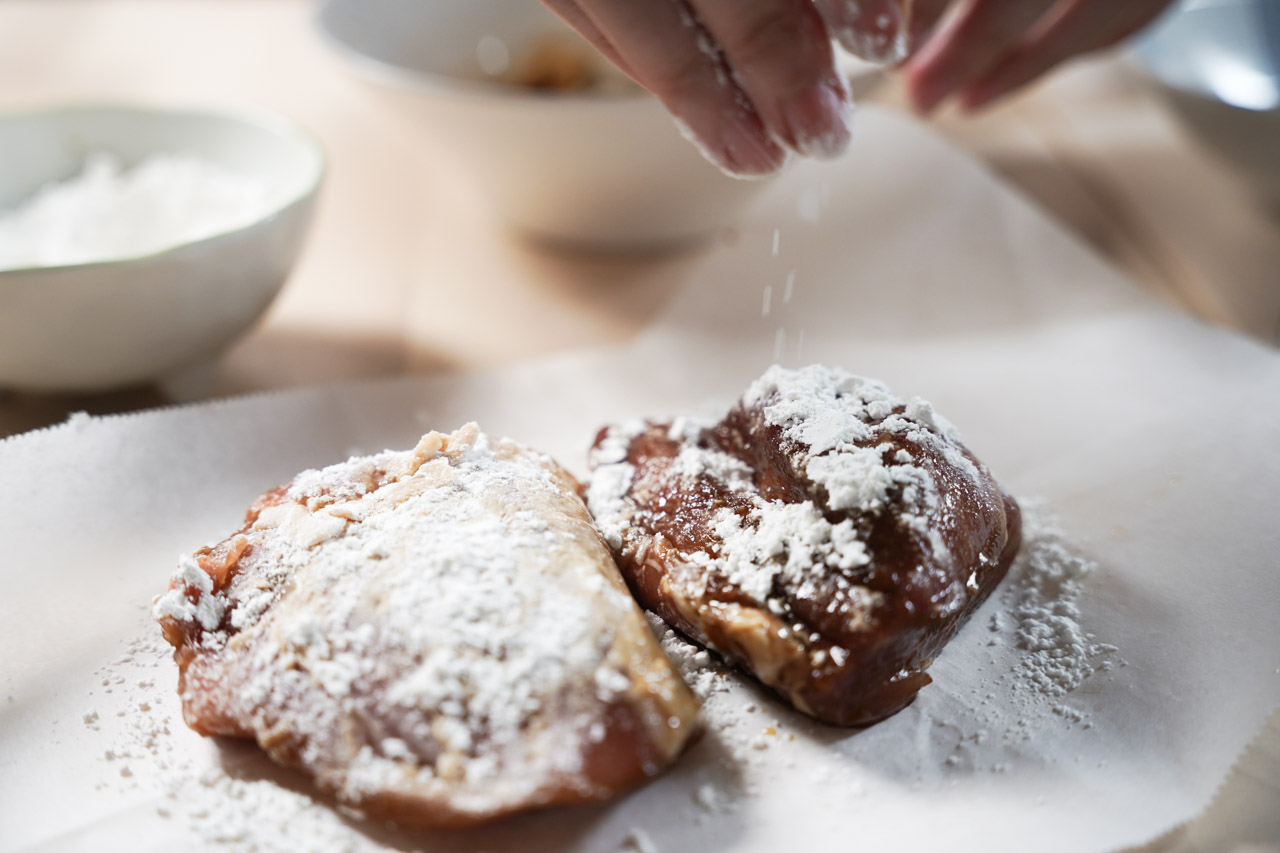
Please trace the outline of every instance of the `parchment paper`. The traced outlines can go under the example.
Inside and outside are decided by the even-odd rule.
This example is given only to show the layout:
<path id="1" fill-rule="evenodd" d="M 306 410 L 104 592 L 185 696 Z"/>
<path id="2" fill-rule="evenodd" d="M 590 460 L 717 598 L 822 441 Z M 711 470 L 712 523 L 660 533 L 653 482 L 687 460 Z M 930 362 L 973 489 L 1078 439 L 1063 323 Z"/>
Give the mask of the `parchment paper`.
<path id="1" fill-rule="evenodd" d="M 1280 697 L 1280 361 L 1275 352 L 1194 322 L 1150 301 L 1017 196 L 906 118 L 864 110 L 852 156 L 832 165 L 801 164 L 765 193 L 736 232 L 675 269 L 684 285 L 651 331 L 626 345 L 488 372 L 302 391 L 118 418 L 85 420 L 0 443 L 0 845 L 8 850 L 225 849 L 776 850 L 819 842 L 827 849 L 1104 851 L 1144 841 L 1197 814 Z M 916 704 L 886 722 L 856 733 L 807 722 L 733 675 L 707 705 L 712 730 L 670 773 L 612 805 L 526 816 L 470 835 L 405 834 L 342 815 L 314 799 L 304 779 L 275 770 L 250 747 L 204 741 L 182 726 L 173 693 L 177 670 L 156 648 L 146 609 L 183 552 L 228 534 L 254 496 L 299 471 L 363 452 L 410 445 L 421 432 L 469 421 L 547 449 L 579 473 L 597 426 L 622 416 L 715 410 L 776 358 L 788 364 L 831 361 L 932 400 L 1011 492 L 1039 497 L 1098 569 L 1082 583 L 1080 626 L 1113 649 L 1107 666 L 1066 696 L 1038 696 L 1016 680 L 1021 651 L 998 629 L 1009 600 L 997 594 L 942 654 Z"/>

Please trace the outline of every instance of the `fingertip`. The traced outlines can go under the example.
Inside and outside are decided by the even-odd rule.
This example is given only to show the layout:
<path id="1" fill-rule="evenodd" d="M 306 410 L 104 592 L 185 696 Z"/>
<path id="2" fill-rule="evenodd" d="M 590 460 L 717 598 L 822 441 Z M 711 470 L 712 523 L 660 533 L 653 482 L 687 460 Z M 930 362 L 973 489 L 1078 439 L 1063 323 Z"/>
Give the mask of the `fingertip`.
<path id="1" fill-rule="evenodd" d="M 696 147 L 703 157 L 729 176 L 740 179 L 758 179 L 767 177 L 780 171 L 787 161 L 787 152 L 770 137 L 756 115 L 746 114 L 734 119 L 721 129 L 718 138 L 711 141 L 678 116 L 673 117 L 682 136 Z"/>
<path id="2" fill-rule="evenodd" d="M 748 116 L 730 122 L 723 130 L 717 156 L 711 159 L 729 175 L 740 178 L 762 178 L 777 173 L 786 162 L 787 156 L 785 149 L 772 139 L 760 121 L 755 116 Z"/>
<path id="3" fill-rule="evenodd" d="M 817 83 L 789 101 L 784 107 L 782 113 L 784 137 L 794 150 L 801 155 L 824 159 L 834 159 L 846 151 L 851 141 L 852 101 L 842 82 L 837 77 Z"/>
<path id="4" fill-rule="evenodd" d="M 926 116 L 934 111 L 950 92 L 950 88 L 946 81 L 929 75 L 927 68 L 921 70 L 918 66 L 914 67 L 908 66 L 904 80 L 907 95 L 911 107 L 916 114 Z"/>

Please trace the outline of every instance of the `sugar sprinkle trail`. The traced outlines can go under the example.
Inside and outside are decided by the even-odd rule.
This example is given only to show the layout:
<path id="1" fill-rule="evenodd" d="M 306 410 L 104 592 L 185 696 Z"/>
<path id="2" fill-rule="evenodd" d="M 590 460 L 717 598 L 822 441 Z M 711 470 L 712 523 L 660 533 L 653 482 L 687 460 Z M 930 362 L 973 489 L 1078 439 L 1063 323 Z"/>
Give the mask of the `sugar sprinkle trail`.
<path id="1" fill-rule="evenodd" d="M 771 285 L 766 285 L 763 291 L 762 317 L 767 317 L 771 314 L 772 300 L 772 295 L 773 289 Z"/>

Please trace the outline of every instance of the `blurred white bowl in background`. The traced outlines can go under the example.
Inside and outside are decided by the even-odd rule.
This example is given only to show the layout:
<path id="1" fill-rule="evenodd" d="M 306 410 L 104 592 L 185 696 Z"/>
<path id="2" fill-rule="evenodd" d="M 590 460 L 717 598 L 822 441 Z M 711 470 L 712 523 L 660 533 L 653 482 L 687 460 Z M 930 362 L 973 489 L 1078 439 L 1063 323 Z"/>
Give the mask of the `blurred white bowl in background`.
<path id="1" fill-rule="evenodd" d="M 500 0 L 322 0 L 315 21 L 328 41 L 400 108 L 422 115 L 445 152 L 467 171 L 499 218 L 530 237 L 592 249 L 645 249 L 690 241 L 731 223 L 765 182 L 732 179 L 710 164 L 682 136 L 658 100 L 639 89 L 561 92 L 542 91 L 501 81 L 504 70 L 516 68 L 550 40 L 578 38 L 540 3 Z M 597 55 L 584 40 L 581 49 Z"/>
<path id="2" fill-rule="evenodd" d="M 252 223 L 137 257 L 0 271 L 0 388 L 34 391 L 95 391 L 159 381 L 178 393 L 200 390 L 192 386 L 216 357 L 264 313 L 282 286 L 300 250 L 324 170 L 324 156 L 318 144 L 294 126 L 273 115 L 161 109 L 136 106 L 81 105 L 37 110 L 0 116 L 0 210 L 16 207 L 42 186 L 76 176 L 90 154 L 106 151 L 128 168 L 154 155 L 179 153 L 196 156 L 263 183 L 272 201 Z"/>
<path id="3" fill-rule="evenodd" d="M 1178 118 L 1213 152 L 1235 170 L 1261 199 L 1280 206 L 1280 0 L 1188 0 L 1174 6 L 1137 43 L 1136 54 L 1147 70 L 1161 85 Z"/>

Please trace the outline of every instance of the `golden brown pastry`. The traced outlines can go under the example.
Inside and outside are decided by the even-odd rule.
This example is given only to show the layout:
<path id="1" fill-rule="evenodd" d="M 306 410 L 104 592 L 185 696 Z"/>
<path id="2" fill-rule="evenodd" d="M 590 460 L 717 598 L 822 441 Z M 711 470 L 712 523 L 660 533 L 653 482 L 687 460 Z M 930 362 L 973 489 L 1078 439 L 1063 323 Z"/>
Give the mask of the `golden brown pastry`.
<path id="1" fill-rule="evenodd" d="M 748 671 L 803 712 L 835 724 L 865 726 L 905 707 L 930 680 L 924 669 L 1004 575 L 1020 544 L 1018 506 L 959 442 L 953 429 L 922 400 L 901 400 L 880 383 L 817 365 L 793 371 L 774 366 L 750 388 L 722 420 L 714 424 L 634 422 L 601 430 L 592 452 L 588 504 L 637 599 L 683 633 Z"/>
<path id="2" fill-rule="evenodd" d="M 449 435 L 431 432 L 410 452 L 388 452 L 305 473 L 254 503 L 239 533 L 186 559 L 154 610 L 180 666 L 179 688 L 186 722 L 200 734 L 252 737 L 278 762 L 301 769 L 341 802 L 373 815 L 423 827 L 464 826 L 534 807 L 600 800 L 654 775 L 678 755 L 696 729 L 696 702 L 662 653 L 592 524 L 571 477 L 547 457 L 506 441 L 490 442 L 472 423 Z"/>

